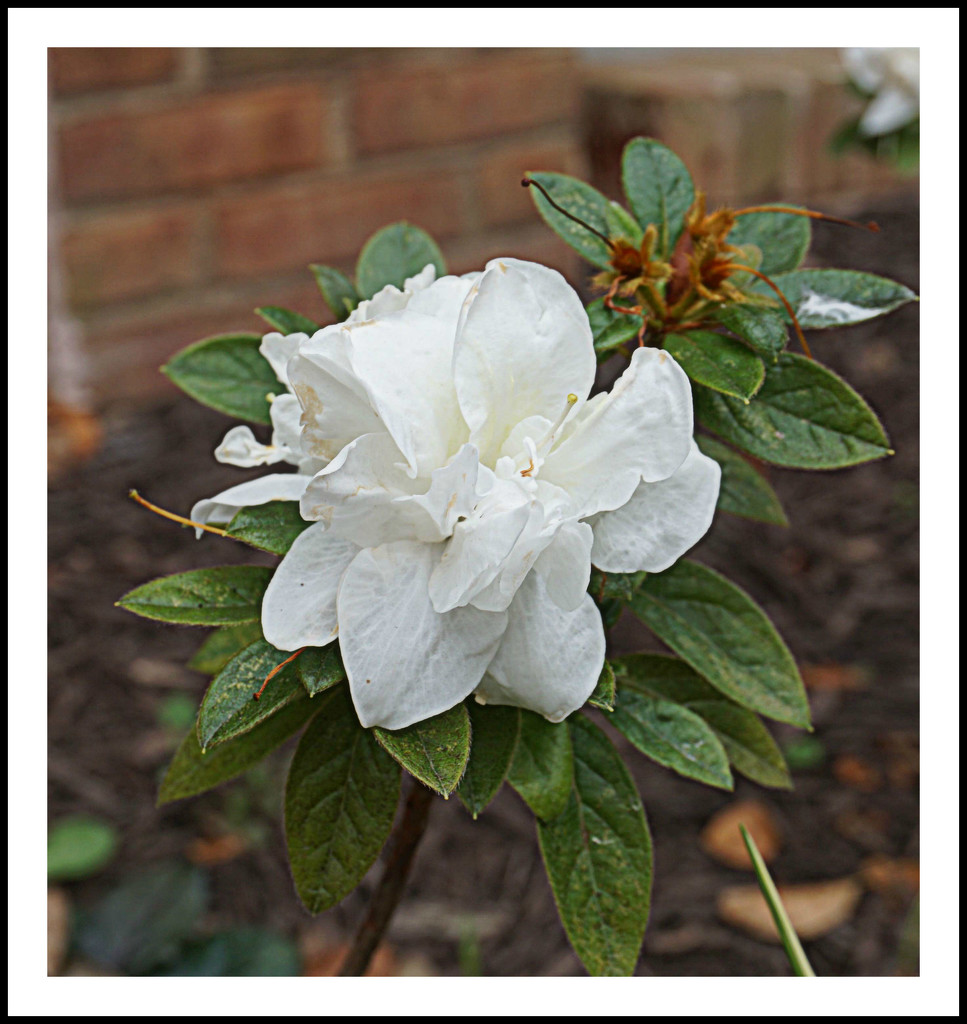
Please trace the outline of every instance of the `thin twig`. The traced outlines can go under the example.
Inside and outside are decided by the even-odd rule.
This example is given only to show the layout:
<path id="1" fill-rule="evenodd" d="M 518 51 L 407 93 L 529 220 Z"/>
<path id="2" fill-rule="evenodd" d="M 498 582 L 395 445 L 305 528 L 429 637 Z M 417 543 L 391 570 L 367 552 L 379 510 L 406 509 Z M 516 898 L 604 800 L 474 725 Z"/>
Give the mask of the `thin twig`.
<path id="1" fill-rule="evenodd" d="M 434 793 L 413 779 L 402 816 L 390 839 L 390 847 L 384 871 L 369 905 L 366 915 L 357 932 L 346 958 L 338 972 L 339 976 L 363 976 L 385 932 L 404 890 L 416 849 L 426 829 Z"/>

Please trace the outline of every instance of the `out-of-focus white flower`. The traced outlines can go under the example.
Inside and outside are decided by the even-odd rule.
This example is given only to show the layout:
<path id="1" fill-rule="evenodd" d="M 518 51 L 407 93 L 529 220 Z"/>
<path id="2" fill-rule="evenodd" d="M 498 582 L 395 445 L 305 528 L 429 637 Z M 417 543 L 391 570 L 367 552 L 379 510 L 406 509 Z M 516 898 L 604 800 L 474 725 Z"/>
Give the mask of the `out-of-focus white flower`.
<path id="1" fill-rule="evenodd" d="M 860 134 L 870 138 L 885 135 L 904 127 L 919 115 L 919 48 L 848 48 L 843 51 L 843 60 L 851 79 L 865 92 L 874 96 L 861 117 L 858 128 Z"/>
<path id="2" fill-rule="evenodd" d="M 698 540 L 710 525 L 719 489 L 720 468 L 693 445 L 691 387 L 682 370 L 665 351 L 640 347 L 610 393 L 588 399 L 596 366 L 589 320 L 579 298 L 559 274 L 536 264 L 506 259 L 491 261 L 482 275 L 443 278 L 413 295 L 403 310 L 324 329 L 300 345 L 286 372 L 303 409 L 302 453 L 326 461 L 301 498 L 302 517 L 313 521 L 280 563 L 263 600 L 262 625 L 266 640 L 283 650 L 325 645 L 338 635 L 353 699 L 362 725 L 398 729 L 445 711 L 473 692 L 483 702 L 524 706 L 558 722 L 587 701 L 603 666 L 605 643 L 601 617 L 587 590 L 592 560 L 605 572 L 662 571 Z"/>
<path id="3" fill-rule="evenodd" d="M 261 444 L 248 426 L 239 425 L 230 429 L 214 453 L 219 462 L 245 468 L 286 463 L 298 468 L 295 474 L 274 474 L 237 485 L 211 498 L 196 502 L 189 518 L 198 523 L 229 522 L 241 508 L 262 504 L 275 500 L 299 500 L 312 476 L 327 464 L 328 459 L 304 452 L 302 447 L 301 408 L 290 387 L 286 368 L 289 361 L 309 336 L 303 333 L 285 335 L 273 331 L 263 337 L 260 350 L 286 391 L 272 399 L 270 410 L 273 431 L 270 445 Z M 370 299 L 362 301 L 345 322 L 356 323 L 405 308 L 414 295 L 432 284 L 435 278 L 435 266 L 429 263 L 419 274 L 405 280 L 403 291 L 389 284 Z M 203 530 L 195 530 L 200 537 Z"/>

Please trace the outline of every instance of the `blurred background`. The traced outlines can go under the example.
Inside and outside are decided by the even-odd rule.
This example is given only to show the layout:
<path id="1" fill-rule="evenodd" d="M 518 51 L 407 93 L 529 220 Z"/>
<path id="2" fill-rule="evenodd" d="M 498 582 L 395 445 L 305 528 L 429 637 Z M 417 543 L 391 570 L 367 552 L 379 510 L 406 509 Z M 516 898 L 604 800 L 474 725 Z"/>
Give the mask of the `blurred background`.
<path id="1" fill-rule="evenodd" d="M 119 594 L 151 577 L 208 564 L 260 560 L 257 553 L 210 538 L 199 541 L 126 502 L 129 487 L 176 511 L 246 476 L 211 457 L 228 421 L 184 397 L 157 370 L 176 350 L 211 333 L 264 330 L 256 305 L 284 305 L 323 323 L 328 316 L 306 264 L 321 261 L 350 271 L 365 238 L 389 222 L 406 219 L 434 234 L 455 273 L 478 269 L 490 256 L 513 255 L 555 266 L 585 293 L 588 268 L 542 224 L 519 181 L 523 170 L 565 170 L 619 199 L 619 157 L 629 137 L 653 135 L 679 153 L 714 206 L 782 200 L 881 223 L 879 236 L 817 223 L 809 263 L 878 272 L 919 288 L 918 182 L 865 152 L 833 153 L 829 140 L 865 104 L 848 86 L 839 51 L 831 49 L 581 49 L 56 48 L 49 51 L 49 416 L 51 973 L 330 974 L 364 906 L 371 880 L 331 913 L 313 921 L 299 905 L 288 877 L 280 825 L 285 754 L 212 794 L 155 810 L 158 775 L 192 720 L 206 680 L 184 667 L 202 634 L 139 621 L 112 606 Z M 638 973 L 674 975 L 785 974 L 785 956 L 764 934 L 747 864 L 732 842 L 736 815 L 750 822 L 779 882 L 792 886 L 808 913 L 798 924 L 818 974 L 917 974 L 918 811 L 918 319 L 908 306 L 887 318 L 810 338 L 818 359 L 844 375 L 879 412 L 898 452 L 892 460 L 825 475 L 769 471 L 792 522 L 788 531 L 720 516 L 696 554 L 746 587 L 773 617 L 801 664 L 814 709 L 815 734 L 775 731 L 794 769 L 795 792 L 766 791 L 741 781 L 733 797 L 684 781 L 636 755 L 633 763 L 656 841 L 655 904 Z M 506 788 L 476 824 L 456 801 L 439 801 L 410 886 L 376 966 L 379 973 L 530 975 L 582 973 L 557 921 L 528 812 Z M 656 645 L 633 622 L 621 621 L 612 641 L 615 654 Z"/>

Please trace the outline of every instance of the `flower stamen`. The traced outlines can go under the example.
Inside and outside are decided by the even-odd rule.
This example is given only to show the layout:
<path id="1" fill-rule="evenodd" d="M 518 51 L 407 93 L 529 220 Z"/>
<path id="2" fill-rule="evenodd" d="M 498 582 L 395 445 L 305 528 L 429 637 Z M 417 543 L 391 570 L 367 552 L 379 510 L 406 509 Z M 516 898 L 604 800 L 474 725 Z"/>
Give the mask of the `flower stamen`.
<path id="1" fill-rule="evenodd" d="M 128 496 L 137 503 L 160 516 L 187 526 L 203 530 L 221 536 L 229 536 L 227 531 L 196 522 L 163 509 L 149 502 L 141 497 L 136 489 L 131 489 Z"/>

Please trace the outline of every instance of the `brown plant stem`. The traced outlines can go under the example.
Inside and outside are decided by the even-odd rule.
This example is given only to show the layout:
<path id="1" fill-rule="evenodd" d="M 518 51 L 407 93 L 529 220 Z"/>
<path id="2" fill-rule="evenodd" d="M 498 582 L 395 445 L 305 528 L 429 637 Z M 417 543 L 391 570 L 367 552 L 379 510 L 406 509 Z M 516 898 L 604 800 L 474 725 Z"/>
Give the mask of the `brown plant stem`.
<path id="1" fill-rule="evenodd" d="M 403 893 L 417 847 L 427 827 L 433 792 L 415 780 L 411 780 L 411 788 L 407 796 L 402 816 L 390 838 L 390 847 L 385 866 L 364 918 L 354 938 L 345 960 L 338 971 L 339 976 L 360 976 L 364 975 Z"/>

